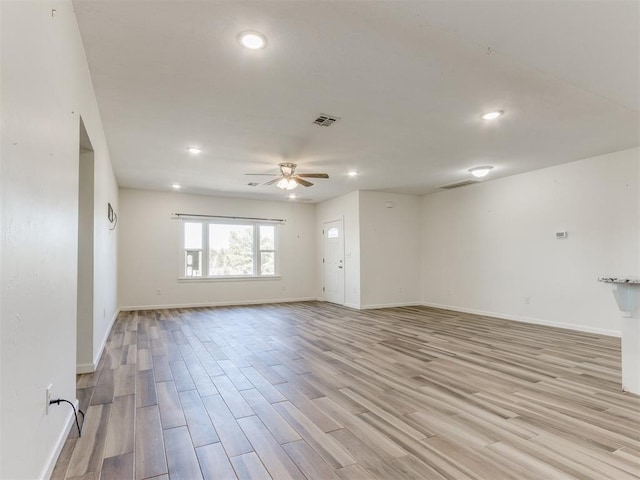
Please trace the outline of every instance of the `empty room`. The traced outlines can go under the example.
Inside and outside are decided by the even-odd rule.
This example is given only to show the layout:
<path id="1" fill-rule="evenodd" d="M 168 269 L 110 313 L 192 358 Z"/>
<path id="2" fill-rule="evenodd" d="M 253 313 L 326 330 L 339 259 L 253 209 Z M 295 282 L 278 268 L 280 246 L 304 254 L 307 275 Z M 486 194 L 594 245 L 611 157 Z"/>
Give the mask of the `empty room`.
<path id="1" fill-rule="evenodd" d="M 437 1 L 0 0 L 0 480 L 353 480 L 640 479 L 640 3 L 636 1 L 457 0 Z"/>

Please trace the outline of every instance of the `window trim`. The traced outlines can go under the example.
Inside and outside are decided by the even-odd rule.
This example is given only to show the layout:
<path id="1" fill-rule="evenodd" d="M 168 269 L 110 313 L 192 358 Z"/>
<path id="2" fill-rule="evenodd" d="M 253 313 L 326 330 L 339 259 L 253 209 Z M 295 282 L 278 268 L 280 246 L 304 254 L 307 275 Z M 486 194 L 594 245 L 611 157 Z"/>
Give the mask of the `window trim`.
<path id="1" fill-rule="evenodd" d="M 222 276 L 200 277 L 178 277 L 178 281 L 181 283 L 188 283 L 211 282 L 221 282 L 228 281 L 232 282 L 253 281 L 260 281 L 279 280 L 283 277 L 279 275 L 266 275 L 262 276 Z"/>
<path id="2" fill-rule="evenodd" d="M 263 280 L 280 279 L 280 232 L 278 226 L 282 223 L 268 220 L 252 220 L 240 218 L 222 218 L 216 217 L 208 218 L 202 217 L 181 218 L 179 232 L 178 280 L 182 282 L 236 281 L 253 280 Z M 209 228 L 210 224 L 219 225 L 240 225 L 251 226 L 253 230 L 253 275 L 209 275 Z M 185 223 L 202 223 L 202 276 L 185 276 Z M 260 250 L 259 226 L 274 226 L 274 250 Z M 274 268 L 274 274 L 260 274 L 261 252 L 273 252 L 275 257 Z"/>

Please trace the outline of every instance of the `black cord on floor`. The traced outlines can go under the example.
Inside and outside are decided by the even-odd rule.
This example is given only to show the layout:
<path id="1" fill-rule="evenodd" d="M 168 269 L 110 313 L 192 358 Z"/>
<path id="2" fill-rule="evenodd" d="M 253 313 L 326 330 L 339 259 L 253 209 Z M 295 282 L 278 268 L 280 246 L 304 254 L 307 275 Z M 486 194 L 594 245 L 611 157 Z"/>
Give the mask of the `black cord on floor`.
<path id="1" fill-rule="evenodd" d="M 67 404 L 71 405 L 74 411 L 75 418 L 75 422 L 78 430 L 79 437 L 81 437 L 81 428 L 78 419 L 78 412 L 82 414 L 82 425 L 84 425 L 84 421 L 85 415 L 79 408 L 76 412 L 76 408 L 74 404 L 70 401 L 63 399 L 58 399 L 54 400 L 50 400 L 50 406 L 51 404 L 55 404 L 59 405 L 62 402 L 69 403 Z"/>

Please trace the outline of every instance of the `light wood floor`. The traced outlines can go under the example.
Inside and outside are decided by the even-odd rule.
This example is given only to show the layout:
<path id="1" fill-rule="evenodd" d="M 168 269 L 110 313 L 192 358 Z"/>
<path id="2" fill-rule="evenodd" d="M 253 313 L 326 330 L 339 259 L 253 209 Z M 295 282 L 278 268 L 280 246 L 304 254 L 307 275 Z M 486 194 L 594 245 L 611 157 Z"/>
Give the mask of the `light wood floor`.
<path id="1" fill-rule="evenodd" d="M 640 479 L 640 398 L 620 391 L 620 339 L 426 308 L 399 308 L 359 312 L 327 304 L 311 303 L 134 312 L 122 313 L 114 326 L 97 373 L 79 376 L 77 395 L 87 415 L 81 440 L 72 430 L 53 474 L 53 479 L 277 479 L 488 479 Z"/>

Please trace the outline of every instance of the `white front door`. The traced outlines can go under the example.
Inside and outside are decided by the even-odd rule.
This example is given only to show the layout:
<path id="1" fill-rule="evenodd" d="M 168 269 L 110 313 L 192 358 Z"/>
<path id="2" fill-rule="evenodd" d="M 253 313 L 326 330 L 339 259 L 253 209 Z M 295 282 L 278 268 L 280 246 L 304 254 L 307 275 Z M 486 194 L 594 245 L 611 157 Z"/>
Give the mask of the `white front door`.
<path id="1" fill-rule="evenodd" d="M 344 304 L 344 247 L 343 224 L 342 220 L 335 221 L 324 223 L 323 233 L 324 251 L 323 265 L 324 293 L 324 297 L 326 301 L 342 305 Z"/>

